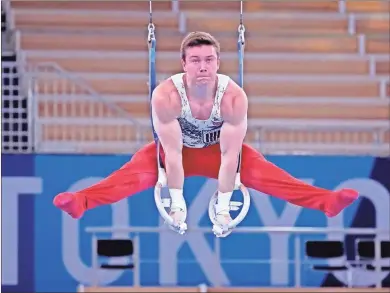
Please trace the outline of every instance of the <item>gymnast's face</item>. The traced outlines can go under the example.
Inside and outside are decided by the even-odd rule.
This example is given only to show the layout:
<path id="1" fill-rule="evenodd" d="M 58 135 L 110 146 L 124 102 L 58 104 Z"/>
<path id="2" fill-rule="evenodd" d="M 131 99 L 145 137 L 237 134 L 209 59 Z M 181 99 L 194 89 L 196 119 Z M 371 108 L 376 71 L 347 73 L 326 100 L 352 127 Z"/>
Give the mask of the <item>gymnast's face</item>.
<path id="1" fill-rule="evenodd" d="M 184 71 L 187 75 L 188 79 L 194 84 L 214 84 L 220 61 L 214 46 L 208 45 L 202 45 L 200 46 L 191 47 L 186 49 L 186 55 L 185 60 L 182 60 L 182 64 Z"/>

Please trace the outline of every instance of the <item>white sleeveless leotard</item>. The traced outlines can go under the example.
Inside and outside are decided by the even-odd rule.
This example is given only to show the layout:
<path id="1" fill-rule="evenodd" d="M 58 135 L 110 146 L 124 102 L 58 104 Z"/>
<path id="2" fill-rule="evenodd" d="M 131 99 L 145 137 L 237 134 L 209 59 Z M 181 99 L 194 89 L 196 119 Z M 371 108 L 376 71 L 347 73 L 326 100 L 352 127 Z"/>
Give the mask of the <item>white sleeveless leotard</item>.
<path id="1" fill-rule="evenodd" d="M 218 79 L 218 84 L 213 106 L 210 117 L 206 120 L 200 120 L 193 117 L 192 115 L 183 80 L 184 73 L 180 73 L 170 77 L 175 86 L 181 98 L 182 109 L 180 117 L 177 118 L 182 131 L 183 141 L 184 146 L 192 148 L 202 148 L 219 143 L 220 133 L 223 123 L 221 116 L 221 112 L 220 108 L 221 102 L 229 82 L 230 77 L 220 74 L 217 75 Z"/>

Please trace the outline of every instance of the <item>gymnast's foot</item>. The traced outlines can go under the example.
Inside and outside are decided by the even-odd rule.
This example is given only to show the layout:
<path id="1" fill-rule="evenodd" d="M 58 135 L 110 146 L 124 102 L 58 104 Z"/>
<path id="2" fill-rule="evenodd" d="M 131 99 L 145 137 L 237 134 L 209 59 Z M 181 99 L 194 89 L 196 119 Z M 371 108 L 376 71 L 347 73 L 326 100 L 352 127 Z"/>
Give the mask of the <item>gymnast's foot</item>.
<path id="1" fill-rule="evenodd" d="M 54 198 L 53 203 L 56 207 L 60 209 L 69 214 L 72 218 L 77 219 L 81 218 L 85 210 L 85 208 L 82 200 L 74 194 L 69 192 L 65 192 L 59 194 Z"/>
<path id="2" fill-rule="evenodd" d="M 352 189 L 342 189 L 338 191 L 337 191 L 333 194 L 331 199 L 326 209 L 325 213 L 328 217 L 332 217 L 337 216 L 340 212 L 351 204 L 357 199 L 359 195 L 358 192 Z"/>

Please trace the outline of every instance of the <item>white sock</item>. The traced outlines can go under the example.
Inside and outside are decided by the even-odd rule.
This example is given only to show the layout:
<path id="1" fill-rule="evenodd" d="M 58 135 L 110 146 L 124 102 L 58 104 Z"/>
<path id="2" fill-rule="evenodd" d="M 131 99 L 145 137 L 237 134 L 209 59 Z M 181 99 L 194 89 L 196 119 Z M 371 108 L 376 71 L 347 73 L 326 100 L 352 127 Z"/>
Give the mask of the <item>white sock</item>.
<path id="1" fill-rule="evenodd" d="M 218 214 L 222 213 L 227 214 L 229 214 L 230 208 L 230 202 L 233 192 L 227 192 L 223 193 L 219 191 L 218 190 L 218 194 L 216 208 L 216 213 Z"/>

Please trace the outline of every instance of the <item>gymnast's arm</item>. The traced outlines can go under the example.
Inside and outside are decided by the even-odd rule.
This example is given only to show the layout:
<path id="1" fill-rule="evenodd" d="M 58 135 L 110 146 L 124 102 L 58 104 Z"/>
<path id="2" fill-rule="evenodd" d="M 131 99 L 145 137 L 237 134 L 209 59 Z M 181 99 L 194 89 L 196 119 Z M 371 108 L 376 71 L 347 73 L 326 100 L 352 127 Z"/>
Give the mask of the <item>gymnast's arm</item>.
<path id="1" fill-rule="evenodd" d="M 184 172 L 182 160 L 182 152 L 183 144 L 181 128 L 177 119 L 179 108 L 174 105 L 170 94 L 164 91 L 160 84 L 153 93 L 152 100 L 152 115 L 154 127 L 165 154 L 165 171 L 166 169 L 168 187 L 170 190 L 175 189 L 183 190 L 184 182 Z"/>
<path id="2" fill-rule="evenodd" d="M 225 104 L 222 101 L 221 110 L 222 118 L 224 119 L 224 123 L 221 129 L 220 139 L 221 157 L 221 164 L 219 172 L 218 181 L 219 184 L 218 189 L 220 193 L 229 193 L 233 191 L 238 164 L 238 159 L 247 130 L 247 117 L 248 103 L 246 94 L 238 85 L 232 84 L 234 91 L 232 98 L 227 99 Z"/>

